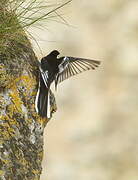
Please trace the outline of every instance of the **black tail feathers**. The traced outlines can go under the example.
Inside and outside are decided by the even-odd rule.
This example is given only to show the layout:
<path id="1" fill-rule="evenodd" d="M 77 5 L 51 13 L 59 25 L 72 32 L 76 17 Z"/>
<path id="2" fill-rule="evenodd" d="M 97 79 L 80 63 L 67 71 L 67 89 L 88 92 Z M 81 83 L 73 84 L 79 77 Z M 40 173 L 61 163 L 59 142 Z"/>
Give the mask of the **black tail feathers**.
<path id="1" fill-rule="evenodd" d="M 49 90 L 50 89 L 46 88 L 45 83 L 44 85 L 42 78 L 39 83 L 38 91 L 36 96 L 35 105 L 36 110 L 39 115 L 43 118 L 50 118 L 50 109 L 49 94 Z"/>

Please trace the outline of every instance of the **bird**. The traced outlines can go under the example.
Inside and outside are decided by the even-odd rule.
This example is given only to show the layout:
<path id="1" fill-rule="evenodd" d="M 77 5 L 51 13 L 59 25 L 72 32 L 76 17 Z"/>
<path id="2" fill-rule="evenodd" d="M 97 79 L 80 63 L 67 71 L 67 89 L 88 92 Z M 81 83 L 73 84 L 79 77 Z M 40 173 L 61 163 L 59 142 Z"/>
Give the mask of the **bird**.
<path id="1" fill-rule="evenodd" d="M 53 81 L 55 81 L 55 89 L 57 89 L 57 85 L 63 81 L 67 79 L 84 71 L 90 70 L 90 69 L 94 70 L 100 65 L 100 61 L 96 60 L 82 58 L 67 56 L 63 56 L 59 57 L 59 53 L 60 54 L 58 50 L 54 50 L 51 52 L 46 56 L 42 58 L 40 63 L 39 66 L 39 78 L 38 89 L 35 101 L 35 108 L 37 113 L 43 118 L 48 118 L 48 120 L 51 116 L 50 107 L 50 87 Z"/>

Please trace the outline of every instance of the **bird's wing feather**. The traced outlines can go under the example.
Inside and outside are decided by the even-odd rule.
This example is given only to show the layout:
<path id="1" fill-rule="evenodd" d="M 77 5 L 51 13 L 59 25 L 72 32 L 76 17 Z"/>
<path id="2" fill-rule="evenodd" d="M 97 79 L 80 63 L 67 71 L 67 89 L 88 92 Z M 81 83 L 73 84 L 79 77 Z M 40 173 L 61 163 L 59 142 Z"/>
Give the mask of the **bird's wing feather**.
<path id="1" fill-rule="evenodd" d="M 96 68 L 100 65 L 100 61 L 87 59 L 81 58 L 70 57 L 66 57 L 62 60 L 64 61 L 59 65 L 59 73 L 58 73 L 56 81 L 56 85 L 61 82 L 69 78 L 70 77 L 80 73 L 84 71 L 90 70 L 90 69 L 94 70 Z"/>
<path id="2" fill-rule="evenodd" d="M 45 71 L 43 71 L 41 67 L 39 67 L 42 78 L 46 87 L 48 88 L 48 83 L 49 75 L 47 70 Z"/>

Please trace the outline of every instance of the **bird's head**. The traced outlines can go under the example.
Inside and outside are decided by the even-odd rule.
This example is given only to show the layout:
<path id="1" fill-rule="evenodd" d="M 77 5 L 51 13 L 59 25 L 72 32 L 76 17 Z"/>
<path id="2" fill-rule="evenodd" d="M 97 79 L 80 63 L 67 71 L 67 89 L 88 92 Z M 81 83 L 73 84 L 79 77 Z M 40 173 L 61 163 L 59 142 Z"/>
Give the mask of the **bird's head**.
<path id="1" fill-rule="evenodd" d="M 53 50 L 50 54 L 50 55 L 55 56 L 57 57 L 60 53 L 56 50 Z"/>

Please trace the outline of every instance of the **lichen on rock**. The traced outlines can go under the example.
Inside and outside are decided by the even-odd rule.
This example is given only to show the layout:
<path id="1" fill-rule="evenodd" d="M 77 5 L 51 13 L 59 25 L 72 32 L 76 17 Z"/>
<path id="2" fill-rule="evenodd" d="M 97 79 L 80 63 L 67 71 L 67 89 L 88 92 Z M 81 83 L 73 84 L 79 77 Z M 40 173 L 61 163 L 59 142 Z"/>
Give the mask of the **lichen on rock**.
<path id="1" fill-rule="evenodd" d="M 39 179 L 42 170 L 41 165 L 43 154 L 43 132 L 48 120 L 43 118 L 43 119 L 39 117 L 35 110 L 35 106 L 34 105 L 38 82 L 37 80 L 38 76 L 38 71 L 37 60 L 31 46 L 20 45 L 20 48 L 22 48 L 22 54 L 14 54 L 13 59 L 9 59 L 9 54 L 6 61 L 6 54 L 0 54 L 0 175 L 1 179 L 12 179 L 17 180 L 23 179 L 30 180 Z M 51 91 L 51 101 L 54 105 L 51 109 L 51 114 L 55 111 L 55 100 L 53 95 Z M 19 49 L 19 44 L 14 41 L 14 46 L 17 45 Z"/>
<path id="2" fill-rule="evenodd" d="M 13 9 L 8 8 L 10 1 L 6 0 L 0 4 L 0 47 L 0 180 L 39 180 L 42 168 L 41 166 L 43 155 L 43 136 L 44 128 L 49 120 L 49 119 L 39 117 L 35 110 L 35 97 L 37 92 L 39 72 L 38 65 L 38 61 L 33 51 L 30 43 L 25 32 L 22 27 L 18 20 L 18 18 Z M 51 114 L 56 111 L 56 105 L 54 96 L 51 91 L 50 96 L 51 110 Z"/>

